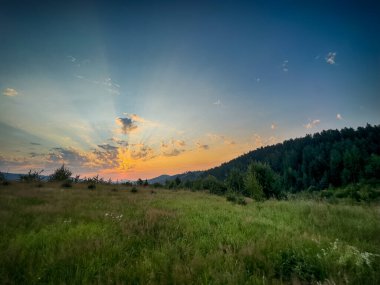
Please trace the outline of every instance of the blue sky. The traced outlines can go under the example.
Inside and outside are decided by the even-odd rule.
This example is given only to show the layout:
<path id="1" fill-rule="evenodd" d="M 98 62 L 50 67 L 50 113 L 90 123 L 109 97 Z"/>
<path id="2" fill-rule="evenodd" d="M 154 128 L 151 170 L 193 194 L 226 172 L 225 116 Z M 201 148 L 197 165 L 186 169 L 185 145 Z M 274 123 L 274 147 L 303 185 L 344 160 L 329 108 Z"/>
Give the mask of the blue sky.
<path id="1" fill-rule="evenodd" d="M 380 86 L 380 5 L 374 1 L 125 1 L 89 1 L 53 3 L 38 1 L 3 1 L 0 13 L 0 133 L 0 171 L 25 172 L 30 168 L 50 171 L 63 163 L 82 175 L 100 174 L 105 177 L 125 179 L 148 178 L 165 173 L 169 174 L 212 167 L 255 148 L 326 129 L 363 126 L 367 123 L 380 124 Z"/>

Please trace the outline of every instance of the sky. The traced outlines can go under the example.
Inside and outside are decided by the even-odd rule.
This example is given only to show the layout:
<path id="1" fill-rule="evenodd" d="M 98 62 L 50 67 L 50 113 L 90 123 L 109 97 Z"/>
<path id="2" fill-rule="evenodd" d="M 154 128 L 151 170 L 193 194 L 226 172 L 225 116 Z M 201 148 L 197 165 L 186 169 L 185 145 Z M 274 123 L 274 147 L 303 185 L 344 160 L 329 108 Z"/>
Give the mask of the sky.
<path id="1" fill-rule="evenodd" d="M 0 172 L 25 173 L 29 170 L 44 170 L 43 174 L 49 174 L 62 164 L 83 177 L 99 174 L 103 178 L 124 179 L 151 178 L 164 174 L 174 174 L 211 168 L 254 149 L 324 130 L 380 124 L 380 3 L 376 1 L 271 1 L 110 1 L 36 1 L 0 0 Z"/>

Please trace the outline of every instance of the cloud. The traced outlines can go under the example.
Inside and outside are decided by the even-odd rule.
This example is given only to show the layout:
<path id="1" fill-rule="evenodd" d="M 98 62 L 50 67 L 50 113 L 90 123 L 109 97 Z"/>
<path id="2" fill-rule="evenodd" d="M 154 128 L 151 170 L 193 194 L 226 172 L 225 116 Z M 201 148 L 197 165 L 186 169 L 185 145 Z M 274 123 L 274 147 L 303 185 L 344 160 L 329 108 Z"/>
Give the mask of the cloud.
<path id="1" fill-rule="evenodd" d="M 336 116 L 336 117 L 338 120 L 342 120 L 344 118 L 341 116 L 342 115 L 338 113 Z"/>
<path id="2" fill-rule="evenodd" d="M 256 80 L 256 81 L 258 84 L 261 80 L 261 78 L 257 77 Z"/>
<path id="3" fill-rule="evenodd" d="M 42 144 L 39 143 L 32 142 L 29 144 L 34 145 L 38 146 Z"/>
<path id="4" fill-rule="evenodd" d="M 200 142 L 197 142 L 196 145 L 198 149 L 207 150 L 209 149 L 209 145 L 205 144 L 201 144 Z"/>
<path id="5" fill-rule="evenodd" d="M 53 162 L 58 162 L 68 164 L 82 165 L 89 161 L 86 155 L 81 153 L 73 148 L 67 148 L 67 149 L 59 147 L 57 147 L 52 149 L 52 150 L 53 151 L 48 154 L 48 161 Z"/>
<path id="6" fill-rule="evenodd" d="M 186 151 L 182 148 L 186 146 L 186 145 L 185 141 L 181 140 L 176 140 L 172 139 L 170 143 L 167 143 L 163 141 L 161 142 L 160 151 L 161 151 L 161 155 L 166 156 L 176 156 Z"/>
<path id="7" fill-rule="evenodd" d="M 186 146 L 186 142 L 182 140 L 177 140 L 174 142 L 177 146 L 182 147 Z"/>
<path id="8" fill-rule="evenodd" d="M 74 57 L 70 55 L 67 56 L 67 57 L 69 60 L 70 61 L 74 63 L 78 60 Z"/>
<path id="9" fill-rule="evenodd" d="M 102 150 L 94 149 L 92 152 L 92 156 L 91 156 L 89 161 L 87 164 L 88 166 L 97 167 L 118 167 L 119 165 L 119 161 L 118 156 L 119 152 L 119 148 L 111 145 L 109 144 L 105 144 L 101 145 L 97 146 Z"/>
<path id="10" fill-rule="evenodd" d="M 132 119 L 133 118 L 126 117 L 124 118 L 118 118 L 117 117 L 116 122 L 121 128 L 121 132 L 124 134 L 129 134 L 129 133 L 137 130 L 138 128 L 138 127 Z"/>
<path id="11" fill-rule="evenodd" d="M 101 83 L 105 86 L 106 86 L 107 91 L 108 91 L 112 94 L 116 95 L 120 95 L 120 90 L 119 92 L 120 85 L 114 82 L 113 81 L 111 78 L 107 78 Z"/>
<path id="12" fill-rule="evenodd" d="M 207 136 L 213 142 L 218 143 L 220 141 L 227 145 L 233 145 L 237 143 L 230 138 L 226 137 L 227 136 L 212 133 L 208 133 Z"/>
<path id="13" fill-rule="evenodd" d="M 112 138 L 108 139 L 108 140 L 117 144 L 121 146 L 128 146 L 128 141 L 119 139 L 117 138 Z"/>
<path id="14" fill-rule="evenodd" d="M 89 79 L 82 75 L 75 75 L 76 78 L 83 81 L 91 83 L 96 85 L 100 85 L 104 86 L 105 90 L 114 95 L 120 95 L 120 85 L 114 82 L 111 78 L 107 78 L 101 81 Z"/>
<path id="15" fill-rule="evenodd" d="M 271 125 L 271 129 L 273 130 L 277 128 L 277 125 L 273 123 Z"/>
<path id="16" fill-rule="evenodd" d="M 282 69 L 284 72 L 288 72 L 288 65 L 289 61 L 288 60 L 284 60 L 282 65 Z"/>
<path id="17" fill-rule="evenodd" d="M 186 150 L 181 149 L 183 150 L 180 149 L 175 148 L 171 149 L 172 150 L 162 152 L 162 155 L 165 156 L 169 157 L 172 156 L 177 156 L 185 151 Z"/>
<path id="18" fill-rule="evenodd" d="M 311 121 L 307 124 L 303 126 L 307 129 L 310 129 L 314 127 L 320 123 L 320 120 L 318 119 Z"/>
<path id="19" fill-rule="evenodd" d="M 279 142 L 280 140 L 279 138 L 272 136 L 268 138 L 262 137 L 262 136 L 258 134 L 254 134 L 251 139 L 252 142 L 253 140 L 253 148 L 255 149 L 269 145 L 273 145 Z"/>
<path id="20" fill-rule="evenodd" d="M 325 59 L 328 64 L 334 65 L 336 62 L 335 63 L 336 52 L 329 52 Z"/>
<path id="21" fill-rule="evenodd" d="M 217 101 L 213 103 L 213 105 L 220 106 L 222 105 L 221 101 L 218 99 Z"/>
<path id="22" fill-rule="evenodd" d="M 98 145 L 98 147 L 106 151 L 114 151 L 118 149 L 118 147 L 113 146 L 109 144 L 104 144 L 102 145 Z"/>
<path id="23" fill-rule="evenodd" d="M 137 159 L 147 160 L 152 158 L 155 157 L 154 150 L 150 147 L 146 145 L 141 143 L 142 144 L 135 144 L 133 148 L 131 149 L 130 150 L 130 156 L 134 159 L 139 160 Z"/>
<path id="24" fill-rule="evenodd" d="M 4 88 L 3 95 L 5 96 L 12 97 L 18 95 L 18 93 L 15 89 L 11 88 L 6 88 L 5 90 Z"/>

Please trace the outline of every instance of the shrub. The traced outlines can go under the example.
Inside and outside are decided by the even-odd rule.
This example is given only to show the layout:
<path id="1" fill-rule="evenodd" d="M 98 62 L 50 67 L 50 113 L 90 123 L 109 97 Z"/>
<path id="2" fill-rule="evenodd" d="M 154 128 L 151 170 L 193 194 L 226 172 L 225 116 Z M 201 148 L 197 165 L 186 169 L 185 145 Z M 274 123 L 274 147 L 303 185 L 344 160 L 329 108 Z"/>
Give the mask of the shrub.
<path id="1" fill-rule="evenodd" d="M 228 194 L 227 192 L 226 199 L 226 200 L 234 203 L 237 201 L 237 197 L 235 193 L 231 192 L 229 192 Z"/>
<path id="2" fill-rule="evenodd" d="M 4 173 L 0 172 L 0 182 L 4 182 L 6 180 L 5 177 Z"/>
<path id="3" fill-rule="evenodd" d="M 89 184 L 87 188 L 91 190 L 95 189 L 96 187 L 96 185 L 94 184 Z"/>
<path id="4" fill-rule="evenodd" d="M 226 196 L 226 200 L 231 202 L 234 203 L 241 205 L 246 205 L 247 203 L 244 197 L 240 196 L 239 197 L 236 193 L 232 192 L 228 192 Z"/>
<path id="5" fill-rule="evenodd" d="M 162 188 L 163 186 L 163 185 L 157 182 L 156 181 L 153 185 L 154 188 Z"/>
<path id="6" fill-rule="evenodd" d="M 237 202 L 237 204 L 242 205 L 247 205 L 247 203 L 244 197 L 238 197 Z"/>
<path id="7" fill-rule="evenodd" d="M 137 193 L 138 191 L 139 190 L 135 187 L 132 187 L 131 192 L 133 193 Z"/>
<path id="8" fill-rule="evenodd" d="M 72 185 L 71 181 L 67 180 L 69 181 L 66 181 L 60 186 L 66 188 L 71 188 L 72 186 Z"/>
<path id="9" fill-rule="evenodd" d="M 22 182 L 38 182 L 42 181 L 42 177 L 41 174 L 43 171 L 44 170 L 39 171 L 35 171 L 29 170 L 29 172 L 28 173 L 24 175 L 20 175 L 19 181 L 20 180 Z"/>
<path id="10" fill-rule="evenodd" d="M 252 198 L 259 201 L 262 200 L 263 200 L 264 196 L 263 188 L 259 182 L 257 178 L 256 173 L 249 170 L 244 180 L 245 184 L 245 189 L 248 195 Z"/>
<path id="11" fill-rule="evenodd" d="M 72 172 L 67 168 L 65 168 L 64 163 L 60 168 L 56 169 L 53 174 L 50 175 L 49 180 L 50 181 L 64 181 L 69 180 L 72 174 Z"/>

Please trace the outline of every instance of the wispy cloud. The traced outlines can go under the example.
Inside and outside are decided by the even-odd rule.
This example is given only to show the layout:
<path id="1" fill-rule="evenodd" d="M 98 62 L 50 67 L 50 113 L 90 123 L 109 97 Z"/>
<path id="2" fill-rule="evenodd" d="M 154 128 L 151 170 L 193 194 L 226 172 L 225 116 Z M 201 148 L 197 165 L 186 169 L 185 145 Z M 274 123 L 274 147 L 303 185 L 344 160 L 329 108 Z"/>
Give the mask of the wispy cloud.
<path id="1" fill-rule="evenodd" d="M 67 56 L 67 57 L 69 61 L 73 62 L 74 63 L 78 60 L 74 57 L 70 55 Z"/>
<path id="2" fill-rule="evenodd" d="M 116 83 L 110 78 L 106 78 L 102 83 L 110 93 L 116 95 L 120 95 L 120 90 L 119 92 L 120 86 L 120 85 Z"/>
<path id="3" fill-rule="evenodd" d="M 288 65 L 289 61 L 288 60 L 284 60 L 282 65 L 282 69 L 284 72 L 288 72 L 289 68 L 288 70 Z"/>
<path id="4" fill-rule="evenodd" d="M 173 139 L 168 143 L 162 140 L 160 148 L 161 154 L 161 155 L 166 156 L 177 156 L 182 153 L 186 151 L 185 150 L 184 148 L 186 145 L 185 141 L 181 140 L 175 140 Z"/>
<path id="5" fill-rule="evenodd" d="M 204 150 L 208 150 L 209 149 L 209 145 L 205 144 L 201 144 L 200 142 L 197 142 L 196 145 L 198 149 Z"/>
<path id="6" fill-rule="evenodd" d="M 128 141 L 119 139 L 117 138 L 111 138 L 107 140 L 117 144 L 121 146 L 128 146 Z"/>
<path id="7" fill-rule="evenodd" d="M 32 142 L 29 144 L 39 146 L 42 144 L 38 143 Z"/>
<path id="8" fill-rule="evenodd" d="M 274 123 L 271 124 L 271 129 L 273 130 L 277 128 L 277 125 Z"/>
<path id="9" fill-rule="evenodd" d="M 269 145 L 272 145 L 277 143 L 281 140 L 279 138 L 272 136 L 268 138 L 262 136 L 258 134 L 254 134 L 251 139 L 251 141 L 253 144 L 253 149 L 255 149 Z"/>
<path id="10" fill-rule="evenodd" d="M 218 143 L 220 141 L 227 145 L 234 145 L 237 143 L 234 140 L 223 135 L 216 134 L 212 133 L 208 133 L 207 136 L 213 142 Z"/>
<path id="11" fill-rule="evenodd" d="M 133 159 L 140 160 L 138 159 L 145 160 L 151 159 L 156 156 L 155 155 L 153 148 L 152 148 L 149 146 L 142 143 L 138 144 L 134 144 L 132 149 L 130 149 L 130 154 Z"/>
<path id="12" fill-rule="evenodd" d="M 213 102 L 213 105 L 220 106 L 222 105 L 221 101 L 218 99 L 217 101 Z"/>
<path id="13" fill-rule="evenodd" d="M 336 52 L 329 52 L 326 57 L 325 59 L 328 64 L 334 65 L 336 62 L 335 63 Z"/>
<path id="14" fill-rule="evenodd" d="M 307 129 L 311 129 L 320 123 L 320 120 L 318 119 L 316 119 L 311 121 L 307 124 L 303 126 L 306 128 Z"/>
<path id="15" fill-rule="evenodd" d="M 3 95 L 5 96 L 12 97 L 18 95 L 18 93 L 15 89 L 11 88 L 6 88 L 5 90 L 4 88 Z"/>
<path id="16" fill-rule="evenodd" d="M 86 77 L 82 75 L 78 75 L 78 73 L 75 77 L 80 80 L 97 85 L 99 85 L 104 86 L 105 90 L 109 92 L 110 94 L 115 95 L 120 95 L 120 85 L 115 82 L 110 78 L 106 78 L 102 80 L 93 80 Z"/>
<path id="17" fill-rule="evenodd" d="M 336 116 L 336 117 L 338 120 L 342 120 L 343 119 L 342 115 L 338 113 Z"/>
<path id="18" fill-rule="evenodd" d="M 121 132 L 124 134 L 128 134 L 133 131 L 135 131 L 139 128 L 138 127 L 132 119 L 133 118 L 126 117 L 124 118 L 116 118 L 116 122 L 121 128 Z"/>
<path id="19" fill-rule="evenodd" d="M 88 161 L 87 157 L 83 154 L 81 153 L 77 150 L 73 148 L 65 148 L 57 147 L 52 149 L 52 150 L 53 151 L 48 154 L 48 159 L 49 161 L 54 163 L 54 162 L 70 164 L 82 165 Z"/>

